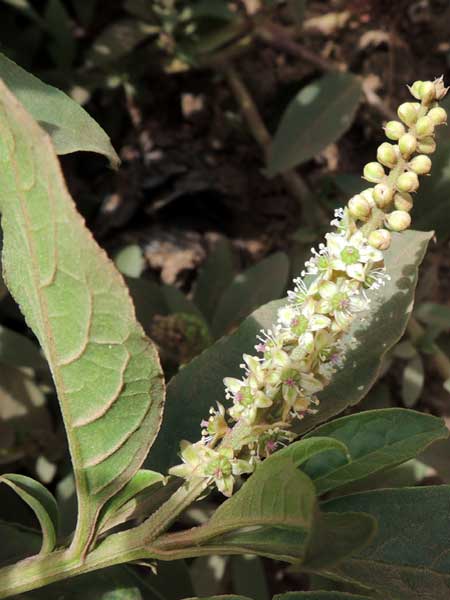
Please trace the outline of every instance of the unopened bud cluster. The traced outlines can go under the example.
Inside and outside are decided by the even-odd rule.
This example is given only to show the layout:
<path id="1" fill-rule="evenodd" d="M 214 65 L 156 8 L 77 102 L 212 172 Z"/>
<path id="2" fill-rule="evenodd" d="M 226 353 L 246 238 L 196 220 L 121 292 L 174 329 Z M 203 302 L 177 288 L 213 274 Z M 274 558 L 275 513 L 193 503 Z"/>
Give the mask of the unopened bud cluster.
<path id="1" fill-rule="evenodd" d="M 381 286 L 389 276 L 386 272 L 383 253 L 391 244 L 391 231 L 399 232 L 408 228 L 411 222 L 412 194 L 419 188 L 419 175 L 427 175 L 432 167 L 429 156 L 435 149 L 434 135 L 436 126 L 446 123 L 446 111 L 436 104 L 447 92 L 441 78 L 433 82 L 416 81 L 409 90 L 417 101 L 404 103 L 398 109 L 399 121 L 391 121 L 384 127 L 388 139 L 396 143 L 383 142 L 378 148 L 377 161 L 368 163 L 364 168 L 364 178 L 375 185 L 350 198 L 346 208 L 336 211 L 336 217 L 331 223 L 334 229 L 312 254 L 293 290 L 288 292 L 288 303 L 278 311 L 278 318 L 271 330 L 261 332 L 255 355 L 243 355 L 244 376 L 240 379 L 225 377 L 225 397 L 232 404 L 227 409 L 220 403 L 210 410 L 210 417 L 202 423 L 202 439 L 195 443 L 183 442 L 181 448 L 182 464 L 172 468 L 169 473 L 188 479 L 203 479 L 206 484 L 215 484 L 220 491 L 228 496 L 232 494 L 236 476 L 253 471 L 258 462 L 296 437 L 291 431 L 292 423 L 318 411 L 318 394 L 327 386 L 336 370 L 342 365 L 349 342 L 347 334 L 356 316 L 370 308 L 370 291 Z"/>

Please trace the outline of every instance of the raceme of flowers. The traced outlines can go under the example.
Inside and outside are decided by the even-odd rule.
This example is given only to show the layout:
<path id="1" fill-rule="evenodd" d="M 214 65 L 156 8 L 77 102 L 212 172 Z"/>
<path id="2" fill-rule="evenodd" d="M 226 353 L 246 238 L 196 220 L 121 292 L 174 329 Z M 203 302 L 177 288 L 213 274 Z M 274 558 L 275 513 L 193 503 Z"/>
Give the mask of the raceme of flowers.
<path id="1" fill-rule="evenodd" d="M 377 150 L 377 162 L 365 164 L 363 177 L 373 185 L 350 199 L 346 207 L 338 210 L 332 223 L 333 229 L 307 262 L 300 278 L 294 280 L 295 288 L 288 292 L 288 303 L 279 309 L 277 321 L 271 330 L 262 331 L 255 349 L 256 355 L 243 355 L 244 376 L 240 379 L 228 377 L 224 379 L 226 399 L 232 402 L 228 410 L 220 403 L 210 410 L 210 417 L 202 422 L 202 439 L 195 443 L 183 441 L 180 446 L 183 463 L 170 469 L 169 473 L 189 480 L 202 478 L 206 484 L 214 484 L 225 496 L 231 496 L 238 475 L 252 472 L 258 462 L 295 438 L 290 428 L 294 422 L 320 410 L 317 394 L 327 386 L 334 373 L 343 363 L 349 340 L 345 338 L 356 316 L 370 307 L 370 291 L 383 285 L 389 276 L 384 266 L 383 253 L 391 243 L 391 231 L 401 232 L 409 227 L 411 220 L 409 212 L 413 205 L 412 195 L 419 187 L 418 175 L 427 175 L 431 169 L 430 155 L 435 151 L 434 127 L 447 123 L 446 111 L 437 105 L 447 92 L 441 77 L 433 82 L 416 81 L 409 89 L 417 101 L 402 103 L 397 111 L 400 121 L 389 121 L 384 128 L 389 142 L 382 143 Z"/>

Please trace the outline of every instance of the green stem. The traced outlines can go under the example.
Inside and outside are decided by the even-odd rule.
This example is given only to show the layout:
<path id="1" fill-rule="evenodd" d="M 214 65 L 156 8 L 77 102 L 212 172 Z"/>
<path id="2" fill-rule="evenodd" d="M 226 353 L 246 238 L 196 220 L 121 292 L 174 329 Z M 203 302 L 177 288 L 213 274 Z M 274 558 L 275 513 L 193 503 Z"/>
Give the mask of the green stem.
<path id="1" fill-rule="evenodd" d="M 7 566 L 0 569 L 0 599 L 6 598 L 48 585 L 52 583 L 118 564 L 157 557 L 150 544 L 162 533 L 166 531 L 177 516 L 203 493 L 207 486 L 208 481 L 197 481 L 178 489 L 157 511 L 138 527 L 109 536 L 84 558 L 75 557 L 70 550 L 63 549 L 44 556 L 39 555 L 25 559 L 13 565 Z"/>
<path id="2" fill-rule="evenodd" d="M 145 548 L 136 544 L 132 536 L 133 530 L 112 535 L 103 542 L 82 561 L 78 558 L 73 558 L 66 549 L 60 550 L 44 556 L 37 556 L 28 558 L 6 567 L 0 569 L 0 599 L 7 598 L 72 577 L 110 566 L 140 559 L 147 558 L 147 553 Z"/>
<path id="3" fill-rule="evenodd" d="M 188 481 L 172 495 L 166 503 L 165 503 L 143 523 L 132 531 L 135 536 L 146 544 L 151 544 L 161 533 L 165 532 L 178 516 L 184 510 L 204 493 L 209 484 L 209 480 L 205 479 Z"/>

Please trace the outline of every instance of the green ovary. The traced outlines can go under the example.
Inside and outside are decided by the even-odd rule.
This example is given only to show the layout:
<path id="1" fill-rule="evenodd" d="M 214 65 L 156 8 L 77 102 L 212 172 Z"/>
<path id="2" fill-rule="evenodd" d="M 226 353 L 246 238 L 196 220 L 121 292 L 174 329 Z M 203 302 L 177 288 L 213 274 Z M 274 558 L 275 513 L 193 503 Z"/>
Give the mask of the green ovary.
<path id="1" fill-rule="evenodd" d="M 357 248 L 356 248 L 352 246 L 348 246 L 342 250 L 340 255 L 343 262 L 347 265 L 349 265 L 357 263 L 360 259 L 360 254 Z"/>

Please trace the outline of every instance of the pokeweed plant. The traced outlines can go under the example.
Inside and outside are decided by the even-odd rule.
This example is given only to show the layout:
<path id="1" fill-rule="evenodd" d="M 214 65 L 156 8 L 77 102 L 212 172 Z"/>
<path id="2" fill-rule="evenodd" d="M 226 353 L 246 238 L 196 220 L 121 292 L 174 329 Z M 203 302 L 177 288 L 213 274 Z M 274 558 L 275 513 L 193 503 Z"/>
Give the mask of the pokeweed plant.
<path id="1" fill-rule="evenodd" d="M 165 388 L 157 353 L 138 322 L 124 281 L 86 228 L 67 191 L 51 139 L 5 85 L 0 83 L 0 201 L 3 235 L 3 270 L 7 286 L 41 345 L 52 372 L 69 443 L 78 500 L 78 521 L 70 540 L 58 537 L 58 506 L 52 495 L 39 483 L 24 475 L 3 474 L 0 480 L 19 494 L 35 513 L 42 530 L 42 542 L 36 554 L 0 568 L 0 599 L 121 563 L 178 559 L 205 555 L 251 553 L 292 563 L 303 571 L 402 598 L 420 598 L 424 588 L 438 590 L 449 585 L 450 577 L 443 556 L 448 550 L 448 528 L 437 534 L 430 516 L 449 505 L 450 487 L 385 490 L 338 497 L 345 486 L 413 458 L 432 442 L 448 436 L 442 420 L 402 408 L 361 412 L 313 428 L 362 398 L 374 381 L 383 354 L 400 338 L 411 310 L 418 268 L 432 234 L 409 231 L 413 192 L 419 188 L 418 176 L 430 173 L 435 127 L 446 122 L 446 112 L 437 104 L 447 91 L 441 80 L 414 83 L 410 89 L 417 102 L 402 103 L 397 112 L 401 120 L 387 123 L 385 130 L 389 140 L 378 148 L 377 161 L 364 166 L 364 178 L 375 185 L 353 197 L 331 222 L 333 229 L 312 256 L 285 301 L 270 303 L 246 320 L 232 336 L 219 341 L 178 373 L 167 388 L 170 400 L 158 441 L 148 460 L 172 477 L 142 467 L 161 425 Z M 228 498 L 205 524 L 186 531 L 168 532 L 171 525 L 188 506 L 216 488 Z M 419 514 L 428 531 L 410 532 L 414 551 L 403 541 L 420 503 L 429 508 Z M 200 439 L 194 438 L 198 412 L 217 402 L 203 422 Z M 266 324 L 251 355 L 247 350 L 256 327 Z M 181 464 L 174 465 L 178 435 L 192 439 L 181 443 Z M 238 378 L 235 356 L 244 350 L 244 375 Z M 224 400 L 215 393 L 224 372 Z M 323 503 L 320 496 L 331 491 L 334 497 Z M 16 545 L 23 532 L 15 532 Z"/>

